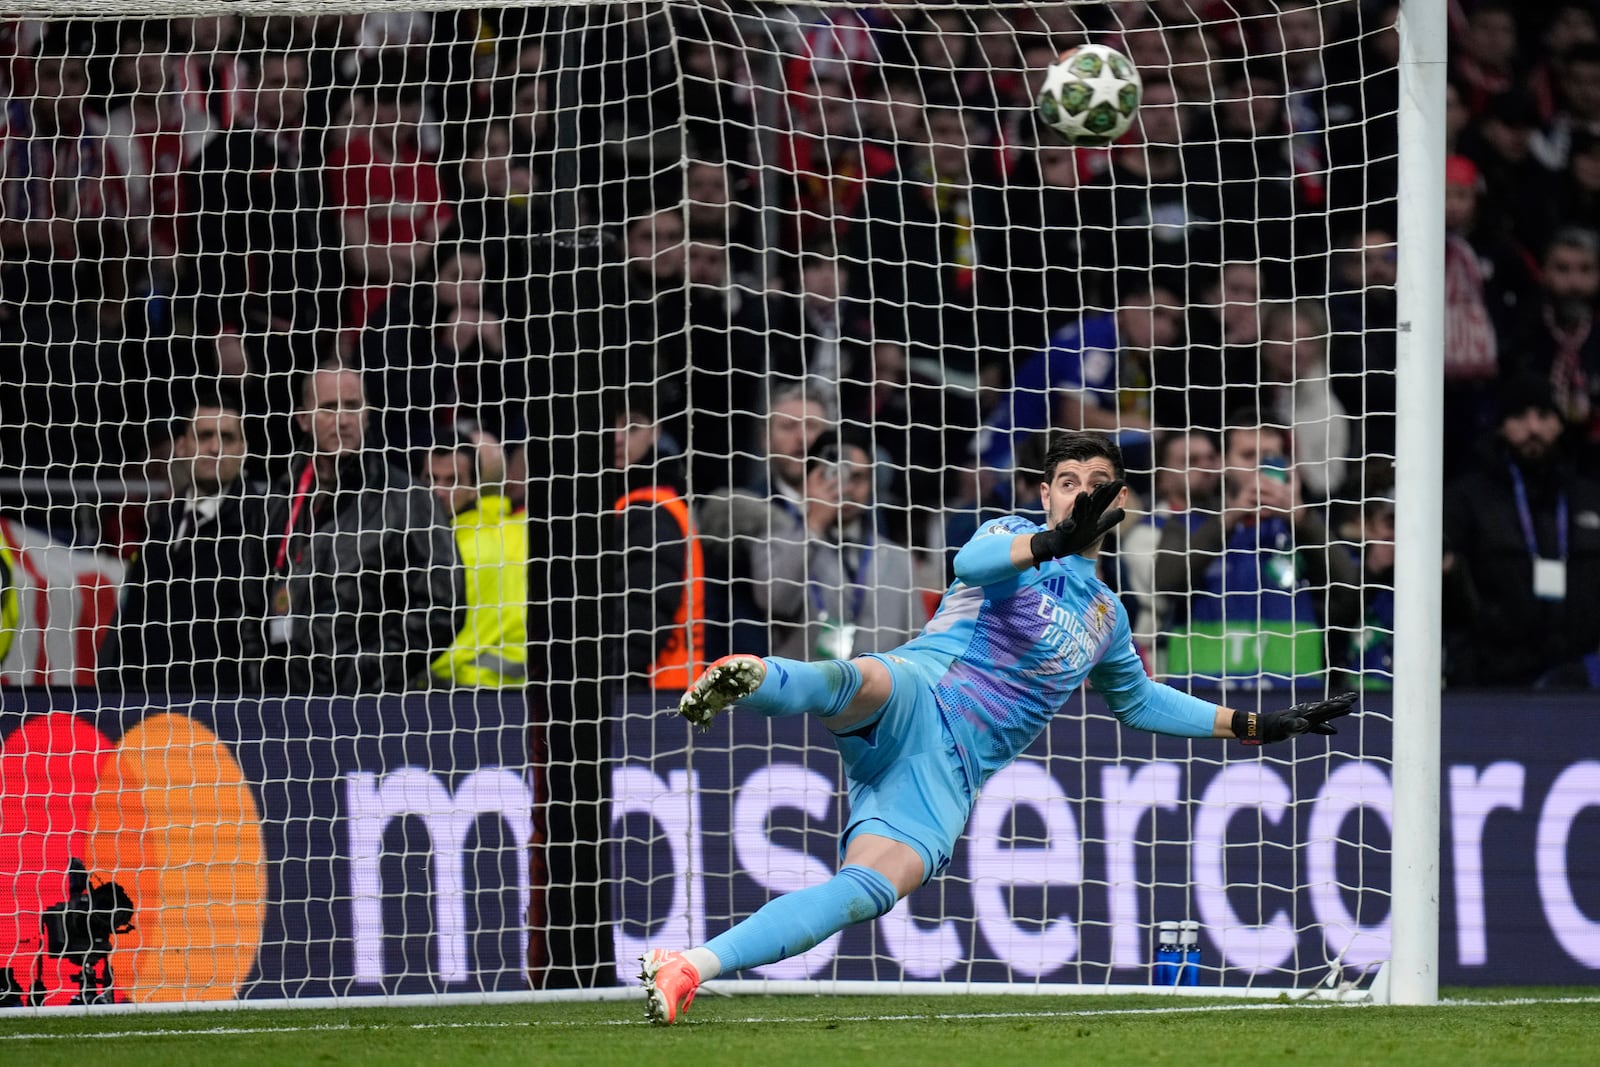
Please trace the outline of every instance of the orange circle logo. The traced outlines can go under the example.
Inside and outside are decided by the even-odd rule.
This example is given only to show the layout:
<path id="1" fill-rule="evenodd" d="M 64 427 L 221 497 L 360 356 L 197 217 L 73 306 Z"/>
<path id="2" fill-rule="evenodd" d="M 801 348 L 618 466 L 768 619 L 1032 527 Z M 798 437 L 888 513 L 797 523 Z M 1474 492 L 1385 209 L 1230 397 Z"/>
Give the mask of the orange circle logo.
<path id="1" fill-rule="evenodd" d="M 102 769 L 92 808 L 85 860 L 93 875 L 122 884 L 134 902 L 133 930 L 116 938 L 117 987 L 139 1002 L 232 999 L 251 971 L 261 939 L 267 906 L 265 849 L 259 813 L 251 790 L 230 751 L 210 730 L 185 716 L 169 713 L 152 716 L 128 731 Z"/>

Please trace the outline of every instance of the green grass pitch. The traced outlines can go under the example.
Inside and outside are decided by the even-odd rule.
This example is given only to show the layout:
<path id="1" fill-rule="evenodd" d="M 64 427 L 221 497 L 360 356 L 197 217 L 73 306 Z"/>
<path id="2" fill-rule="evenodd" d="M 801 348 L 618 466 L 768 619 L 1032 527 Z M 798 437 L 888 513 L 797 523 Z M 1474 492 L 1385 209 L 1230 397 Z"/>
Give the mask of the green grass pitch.
<path id="1" fill-rule="evenodd" d="M 701 997 L 683 1024 L 670 1029 L 648 1026 L 637 1003 L 573 1003 L 434 1008 L 350 1008 L 68 1017 L 0 1015 L 0 1063 L 21 1066 L 104 1064 L 120 1067 L 243 1064 L 499 1065 L 580 1064 L 744 1064 L 816 1067 L 1065 1063 L 1104 1067 L 1139 1064 L 1242 1065 L 1457 1067 L 1519 1064 L 1592 1066 L 1600 1062 L 1600 987 L 1583 989 L 1455 990 L 1456 1002 L 1428 1008 L 1136 997 Z"/>

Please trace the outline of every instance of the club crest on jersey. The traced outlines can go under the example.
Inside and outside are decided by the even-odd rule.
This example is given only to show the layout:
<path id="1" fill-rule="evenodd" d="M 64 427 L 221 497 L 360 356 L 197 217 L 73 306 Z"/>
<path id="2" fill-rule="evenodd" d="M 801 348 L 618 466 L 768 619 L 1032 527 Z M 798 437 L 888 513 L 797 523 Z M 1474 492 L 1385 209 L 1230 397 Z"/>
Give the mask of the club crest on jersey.
<path id="1" fill-rule="evenodd" d="M 1091 603 L 1086 620 L 1091 631 L 1098 637 L 1104 637 L 1110 634 L 1115 624 L 1116 615 L 1115 606 L 1109 593 L 1103 591 L 1097 594 Z"/>

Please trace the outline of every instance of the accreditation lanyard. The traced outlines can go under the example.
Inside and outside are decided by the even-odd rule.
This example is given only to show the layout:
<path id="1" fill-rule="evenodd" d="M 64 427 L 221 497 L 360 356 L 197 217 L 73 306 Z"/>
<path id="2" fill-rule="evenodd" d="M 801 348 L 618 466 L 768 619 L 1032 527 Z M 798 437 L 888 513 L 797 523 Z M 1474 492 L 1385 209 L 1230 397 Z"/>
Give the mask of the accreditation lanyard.
<path id="1" fill-rule="evenodd" d="M 779 507 L 801 524 L 802 528 L 806 527 L 805 516 L 797 502 L 783 493 L 774 491 L 773 498 Z"/>
<path id="2" fill-rule="evenodd" d="M 1536 533 L 1523 478 L 1516 464 L 1511 464 L 1510 471 L 1519 519 L 1530 556 L 1536 560 L 1544 558 L 1539 551 Z M 1556 498 L 1557 559 L 1564 564 L 1569 555 L 1568 502 L 1565 492 L 1561 490 Z"/>
<path id="3" fill-rule="evenodd" d="M 875 544 L 875 537 L 869 534 L 869 538 L 863 547 L 853 573 L 849 578 L 849 584 L 853 586 L 854 594 L 851 602 L 849 615 L 839 623 L 853 623 L 860 618 L 866 592 L 866 587 L 863 581 L 869 567 Z M 813 607 L 819 620 L 827 618 L 822 586 L 814 580 L 809 580 L 808 589 Z"/>
<path id="4" fill-rule="evenodd" d="M 276 559 L 275 570 L 282 571 L 288 558 L 289 547 L 302 512 L 311 491 L 312 482 L 314 478 L 314 464 L 308 462 L 299 479 L 290 506 L 289 514 Z"/>

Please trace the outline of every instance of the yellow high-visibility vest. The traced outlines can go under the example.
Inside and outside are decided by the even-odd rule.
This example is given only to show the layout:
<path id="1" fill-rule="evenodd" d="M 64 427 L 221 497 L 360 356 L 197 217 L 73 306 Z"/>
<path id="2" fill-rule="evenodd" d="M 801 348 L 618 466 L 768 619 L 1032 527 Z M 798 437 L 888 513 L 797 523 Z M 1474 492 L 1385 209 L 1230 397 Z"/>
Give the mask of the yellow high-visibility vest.
<path id="1" fill-rule="evenodd" d="M 431 672 L 437 681 L 461 687 L 500 688 L 521 686 L 526 680 L 528 571 L 528 533 L 525 513 L 514 512 L 511 502 L 502 495 L 481 496 L 476 506 L 456 515 L 453 526 L 465 578 L 467 617 L 452 646 L 433 661 Z"/>
<path id="2" fill-rule="evenodd" d="M 20 621 L 20 595 L 18 591 L 21 579 L 15 553 L 5 536 L 4 530 L 0 528 L 0 661 L 4 659 L 12 646 L 19 631 Z"/>

